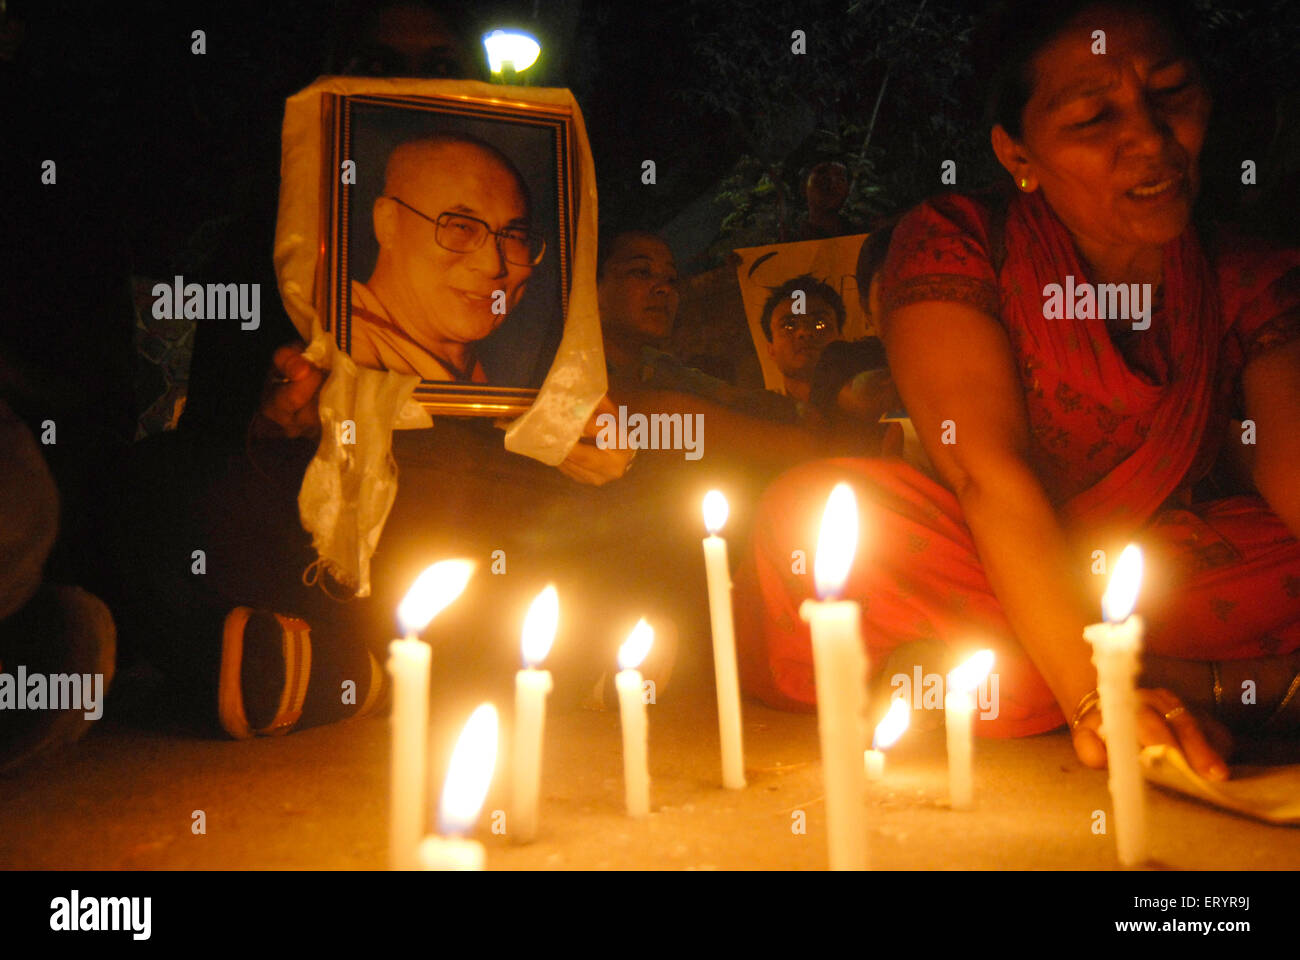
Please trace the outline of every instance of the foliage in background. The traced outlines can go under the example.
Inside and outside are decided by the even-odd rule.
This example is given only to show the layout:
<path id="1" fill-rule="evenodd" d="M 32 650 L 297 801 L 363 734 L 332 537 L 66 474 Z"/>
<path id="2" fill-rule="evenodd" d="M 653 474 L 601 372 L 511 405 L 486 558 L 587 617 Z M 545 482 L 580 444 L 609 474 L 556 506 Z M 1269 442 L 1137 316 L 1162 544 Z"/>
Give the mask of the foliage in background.
<path id="1" fill-rule="evenodd" d="M 721 9 L 710 0 L 689 0 L 686 5 L 694 34 L 694 70 L 683 78 L 682 101 L 727 117 L 743 149 L 714 197 L 725 213 L 720 233 L 710 250 L 710 261 L 719 264 L 729 248 L 777 241 L 783 219 L 792 231 L 806 211 L 800 184 L 810 166 L 827 158 L 847 165 L 853 187 L 842 214 L 867 230 L 882 216 L 894 214 L 945 188 L 938 177 L 944 160 L 957 162 L 957 189 L 974 189 L 1000 173 L 987 140 L 966 49 L 976 17 L 961 0 L 740 0 Z M 1229 151 L 1211 201 L 1225 214 L 1242 200 L 1238 176 L 1243 136 L 1253 133 L 1258 154 L 1266 152 L 1275 125 L 1272 96 L 1300 90 L 1300 5 L 1291 0 L 1191 0 L 1203 48 L 1220 89 L 1219 112 L 1205 161 L 1216 164 L 1215 148 Z M 807 53 L 793 55 L 790 36 L 796 28 L 806 32 Z M 1280 158 L 1290 166 L 1300 158 Z"/>
<path id="2" fill-rule="evenodd" d="M 1232 77 L 1241 77 L 1242 73 L 1266 76 L 1282 83 L 1281 89 L 1295 90 L 1300 84 L 1300 77 L 1297 73 L 1297 42 L 1300 38 L 1300 8 L 1291 0 L 1192 0 L 1204 55 L 1208 57 L 1221 82 L 1231 82 Z"/>
<path id="3" fill-rule="evenodd" d="M 775 3 L 743 0 L 720 11 L 706 0 L 689 3 L 695 22 L 695 71 L 682 95 L 689 102 L 726 115 L 746 147 L 715 197 L 726 212 L 714 257 L 733 247 L 776 240 L 782 219 L 792 231 L 807 211 L 800 188 L 808 170 L 820 160 L 837 160 L 847 166 L 852 187 L 842 215 L 864 228 L 937 190 L 942 161 L 956 161 L 959 186 L 989 175 L 989 159 L 977 134 L 976 113 L 966 107 L 971 73 L 963 55 L 973 17 L 957 5 L 934 0 L 779 0 Z M 793 54 L 791 35 L 796 28 L 806 33 L 807 53 Z"/>

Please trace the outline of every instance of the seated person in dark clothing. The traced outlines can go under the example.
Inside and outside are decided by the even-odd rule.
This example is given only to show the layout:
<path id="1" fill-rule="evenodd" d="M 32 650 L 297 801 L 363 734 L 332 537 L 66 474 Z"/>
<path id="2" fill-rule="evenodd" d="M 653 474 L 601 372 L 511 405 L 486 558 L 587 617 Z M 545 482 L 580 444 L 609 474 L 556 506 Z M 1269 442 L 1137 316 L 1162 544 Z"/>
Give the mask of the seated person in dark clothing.
<path id="1" fill-rule="evenodd" d="M 693 394 L 746 414 L 786 423 L 798 422 L 795 405 L 765 390 L 743 390 L 686 364 L 662 348 L 673 332 L 680 301 L 678 273 L 673 255 L 666 242 L 652 232 L 630 231 L 617 235 L 601 252 L 598 264 L 599 303 L 606 360 L 613 385 L 644 385 L 652 389 Z"/>
<path id="2" fill-rule="evenodd" d="M 633 453 L 580 442 L 558 469 L 504 451 L 500 431 L 489 421 L 440 419 L 435 429 L 399 432 L 392 441 L 401 472 L 400 490 L 372 565 L 373 597 L 340 602 L 302 582 L 316 555 L 299 521 L 297 497 L 320 430 L 316 401 L 325 375 L 300 357 L 300 346 L 277 350 L 270 374 L 263 374 L 273 346 L 297 335 L 280 310 L 267 309 L 258 332 L 217 325 L 200 326 L 182 429 L 134 447 L 126 471 L 127 500 L 113 518 L 113 608 L 121 613 L 122 641 L 129 658 L 147 661 L 165 673 L 177 703 L 196 707 L 194 719 L 238 737 L 328 722 L 375 709 L 383 679 L 384 638 L 393 635 L 395 604 L 423 564 L 446 555 L 501 556 L 514 577 L 480 575 L 461 604 L 469 610 L 499 607 L 506 583 L 521 596 L 540 577 L 557 580 L 566 599 L 577 593 L 585 559 L 634 574 L 637 567 L 599 554 L 639 539 L 586 501 L 591 487 L 623 475 Z M 354 7 L 355 17 L 344 17 L 329 73 L 446 77 L 471 75 L 476 40 L 444 3 L 391 2 Z M 258 231 L 267 238 L 261 264 L 270 271 L 275 202 L 259 204 Z M 493 617 L 490 631 L 472 623 L 466 631 L 492 649 L 506 632 L 505 618 Z M 311 667 L 306 685 L 289 682 L 309 650 Z M 459 655 L 455 647 L 439 655 L 445 667 Z M 352 697 L 339 696 L 344 682 L 352 680 Z M 455 609 L 438 619 L 455 626 Z M 262 289 L 276 289 L 267 276 Z"/>
<path id="3" fill-rule="evenodd" d="M 109 610 L 98 598 L 82 589 L 50 583 L 48 561 L 59 528 L 60 498 L 41 451 L 32 434 L 4 402 L 0 401 L 0 738 L 0 774 L 7 774 L 42 753 L 79 739 L 100 716 L 115 670 L 115 625 Z"/>
<path id="4" fill-rule="evenodd" d="M 803 418 L 793 399 L 768 390 L 744 390 L 689 366 L 661 348 L 672 332 L 679 302 L 675 261 L 667 243 L 652 233 L 633 231 L 618 235 L 603 249 L 598 269 L 602 329 L 610 375 L 610 398 L 634 412 L 703 416 L 708 432 L 707 451 L 753 483 L 804 460 L 861 450 L 873 442 L 856 430 L 834 430 L 820 418 Z"/>

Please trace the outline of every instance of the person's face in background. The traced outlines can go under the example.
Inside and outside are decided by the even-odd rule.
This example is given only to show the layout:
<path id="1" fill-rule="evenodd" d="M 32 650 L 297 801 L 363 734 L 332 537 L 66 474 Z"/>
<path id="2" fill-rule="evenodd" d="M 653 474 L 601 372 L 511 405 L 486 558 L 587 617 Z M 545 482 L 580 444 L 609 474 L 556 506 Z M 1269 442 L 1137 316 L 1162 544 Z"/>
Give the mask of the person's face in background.
<path id="1" fill-rule="evenodd" d="M 382 275 L 381 289 L 395 288 L 408 323 L 416 326 L 406 332 L 425 345 L 447 342 L 469 343 L 483 339 L 500 325 L 521 300 L 533 267 L 509 263 L 503 256 L 496 238 L 490 235 L 478 249 L 462 254 L 439 246 L 435 224 L 387 198 L 380 198 L 375 207 L 375 228 L 384 264 L 376 272 Z M 386 185 L 385 191 L 436 221 L 444 212 L 460 213 L 483 221 L 495 232 L 508 227 L 525 231 L 531 226 L 526 196 L 513 171 L 492 154 L 472 144 L 450 144 L 430 154 L 421 168 L 421 175 L 403 183 Z M 506 314 L 493 311 L 496 290 L 504 290 Z"/>
<path id="2" fill-rule="evenodd" d="M 820 355 L 827 344 L 842 338 L 837 325 L 838 318 L 834 307 L 823 299 L 814 295 L 806 297 L 806 313 L 793 314 L 794 300 L 789 297 L 783 299 L 773 312 L 771 320 L 772 339 L 768 346 L 769 355 L 786 378 L 805 382 L 810 381 Z"/>
<path id="3" fill-rule="evenodd" d="M 843 164 L 832 162 L 823 162 L 814 166 L 810 173 L 805 186 L 805 192 L 810 215 L 815 216 L 824 216 L 838 212 L 847 198 L 849 190 L 847 171 Z"/>
<path id="4" fill-rule="evenodd" d="M 469 47 L 464 38 L 455 33 L 448 21 L 427 5 L 411 2 L 395 2 L 382 7 L 368 18 L 363 33 L 341 67 L 343 74 L 359 76 L 430 78 L 465 78 L 477 75 Z"/>
<path id="5" fill-rule="evenodd" d="M 651 236 L 625 235 L 616 238 L 598 287 L 600 315 L 604 326 L 636 335 L 640 339 L 662 341 L 671 335 L 679 306 L 678 274 L 671 250 L 663 241 Z"/>

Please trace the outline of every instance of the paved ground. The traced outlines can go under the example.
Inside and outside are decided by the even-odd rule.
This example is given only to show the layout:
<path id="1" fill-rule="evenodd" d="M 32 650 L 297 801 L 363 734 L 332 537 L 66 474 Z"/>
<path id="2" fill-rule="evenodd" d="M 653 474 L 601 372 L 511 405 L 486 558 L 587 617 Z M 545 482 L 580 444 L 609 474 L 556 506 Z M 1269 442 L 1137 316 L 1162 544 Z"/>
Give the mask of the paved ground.
<path id="1" fill-rule="evenodd" d="M 0 782 L 0 866 L 26 868 L 264 868 L 373 869 L 386 865 L 387 720 L 372 718 L 247 743 L 201 740 L 109 716 L 81 743 Z M 821 869 L 826 863 L 815 716 L 778 713 L 749 702 L 744 711 L 749 787 L 737 793 L 720 788 L 716 721 L 708 691 L 697 683 L 649 708 L 653 815 L 642 823 L 624 817 L 618 713 L 573 708 L 552 711 L 547 730 L 540 837 L 530 846 L 518 846 L 480 826 L 489 868 Z M 1109 808 L 1104 774 L 1080 767 L 1063 733 L 1015 741 L 976 742 L 976 811 L 947 810 L 943 730 L 909 734 L 890 755 L 886 779 L 870 795 L 872 865 L 892 869 L 1001 868 L 1113 869 L 1113 841 L 1090 832 L 1092 810 Z M 1300 867 L 1300 829 L 1264 825 L 1152 790 L 1150 822 L 1159 866 L 1196 869 L 1285 869 Z M 441 690 L 432 742 L 441 767 L 473 701 Z M 484 809 L 508 808 L 508 783 L 503 771 L 495 780 Z M 192 834 L 192 812 L 206 812 L 207 834 Z M 795 810 L 807 811 L 807 834 L 791 832 Z"/>

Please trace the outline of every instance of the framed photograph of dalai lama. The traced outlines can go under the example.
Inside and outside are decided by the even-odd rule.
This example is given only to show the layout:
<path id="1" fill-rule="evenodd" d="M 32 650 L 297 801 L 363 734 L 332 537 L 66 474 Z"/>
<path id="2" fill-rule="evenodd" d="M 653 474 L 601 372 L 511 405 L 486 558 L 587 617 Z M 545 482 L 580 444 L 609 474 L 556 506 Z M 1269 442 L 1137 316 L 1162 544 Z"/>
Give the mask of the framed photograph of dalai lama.
<path id="1" fill-rule="evenodd" d="M 505 416 L 527 410 L 550 367 L 562 335 L 567 309 L 575 218 L 571 120 L 566 110 L 539 105 L 450 97 L 339 94 L 327 96 L 323 118 L 333 158 L 326 199 L 329 215 L 325 320 L 338 346 L 362 366 L 420 375 L 416 396 L 432 413 Z"/>

